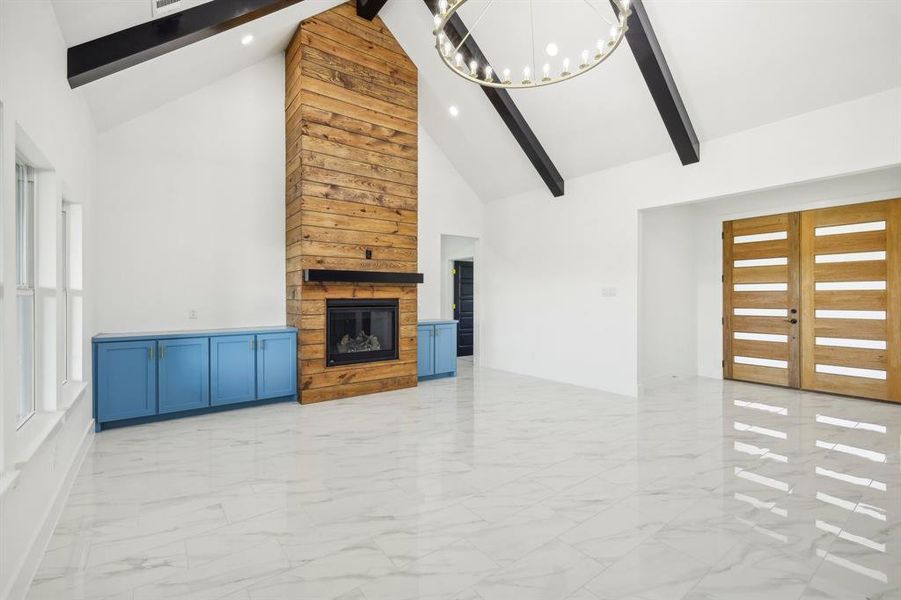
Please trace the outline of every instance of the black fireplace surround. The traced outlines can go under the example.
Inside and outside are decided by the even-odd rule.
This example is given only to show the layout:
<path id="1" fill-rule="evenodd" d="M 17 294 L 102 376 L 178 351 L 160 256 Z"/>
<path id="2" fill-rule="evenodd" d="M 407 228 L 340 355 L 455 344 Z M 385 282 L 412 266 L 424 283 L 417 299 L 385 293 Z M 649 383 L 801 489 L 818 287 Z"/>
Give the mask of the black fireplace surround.
<path id="1" fill-rule="evenodd" d="M 379 361 L 394 360 L 398 358 L 399 322 L 399 304 L 397 299 L 335 299 L 326 301 L 326 363 L 328 367 Z"/>

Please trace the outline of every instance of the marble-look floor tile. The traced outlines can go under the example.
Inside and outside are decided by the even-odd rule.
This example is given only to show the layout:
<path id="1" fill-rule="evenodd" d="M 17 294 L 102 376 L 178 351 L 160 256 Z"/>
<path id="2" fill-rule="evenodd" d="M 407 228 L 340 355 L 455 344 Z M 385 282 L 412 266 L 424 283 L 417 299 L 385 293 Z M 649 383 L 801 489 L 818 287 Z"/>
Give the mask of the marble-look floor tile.
<path id="1" fill-rule="evenodd" d="M 475 588 L 483 600 L 505 600 L 513 598 L 521 600 L 564 600 L 604 569 L 604 565 L 587 557 L 573 548 L 559 541 L 553 541 L 539 548 L 512 564 L 482 580 Z"/>
<path id="2" fill-rule="evenodd" d="M 621 600 L 632 598 L 646 600 L 668 600 L 684 596 L 710 569 L 707 565 L 691 557 L 660 542 L 651 541 L 642 544 L 617 561 L 584 586 L 601 600 Z"/>
<path id="3" fill-rule="evenodd" d="M 828 395 L 697 378 L 662 383 L 633 398 L 476 367 L 461 360 L 458 378 L 424 382 L 416 388 L 314 405 L 277 404 L 107 431 L 95 436 L 26 598 L 30 600 L 267 600 L 277 598 L 359 600 L 633 599 L 648 600 L 857 600 L 901 600 L 901 407 Z"/>

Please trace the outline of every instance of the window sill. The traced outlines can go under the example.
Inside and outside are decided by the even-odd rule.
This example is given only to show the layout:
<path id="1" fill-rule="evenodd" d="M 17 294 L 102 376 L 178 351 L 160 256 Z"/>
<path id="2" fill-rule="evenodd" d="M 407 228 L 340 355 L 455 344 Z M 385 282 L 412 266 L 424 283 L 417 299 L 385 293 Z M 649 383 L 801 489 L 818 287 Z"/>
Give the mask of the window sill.
<path id="1" fill-rule="evenodd" d="M 52 437 L 65 420 L 69 410 L 82 395 L 87 387 L 86 382 L 70 382 L 62 387 L 59 398 L 61 403 L 60 411 L 38 411 L 16 431 L 12 468 L 17 471 L 28 464 L 46 441 Z"/>
<path id="2" fill-rule="evenodd" d="M 83 381 L 73 381 L 75 380 L 67 382 L 61 386 L 59 397 L 60 407 L 60 411 L 67 411 L 83 393 L 87 387 L 87 383 Z"/>

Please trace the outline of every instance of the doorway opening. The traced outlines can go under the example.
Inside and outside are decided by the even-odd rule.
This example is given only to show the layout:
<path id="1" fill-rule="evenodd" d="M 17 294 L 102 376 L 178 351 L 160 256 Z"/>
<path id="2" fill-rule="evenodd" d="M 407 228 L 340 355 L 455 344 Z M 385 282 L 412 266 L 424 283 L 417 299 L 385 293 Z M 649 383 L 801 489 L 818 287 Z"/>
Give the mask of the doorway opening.
<path id="1" fill-rule="evenodd" d="M 477 239 L 463 236 L 441 235 L 442 279 L 442 305 L 441 314 L 442 318 L 457 320 L 457 358 L 475 358 L 478 352 L 477 347 L 478 302 L 477 297 L 478 290 L 477 279 L 478 266 L 477 261 Z"/>

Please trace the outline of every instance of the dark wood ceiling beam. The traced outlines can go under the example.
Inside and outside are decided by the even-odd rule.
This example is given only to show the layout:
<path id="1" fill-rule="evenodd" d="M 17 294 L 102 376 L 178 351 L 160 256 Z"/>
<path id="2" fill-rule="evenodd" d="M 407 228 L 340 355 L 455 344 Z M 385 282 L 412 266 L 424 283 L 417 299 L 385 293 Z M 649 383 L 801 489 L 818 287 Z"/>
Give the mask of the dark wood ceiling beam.
<path id="1" fill-rule="evenodd" d="M 524 152 L 554 196 L 559 197 L 564 194 L 564 180 L 520 111 L 506 90 L 481 85 L 481 88 Z M 459 16 L 455 14 L 448 22 L 445 32 L 450 42 L 457 46 L 465 38 L 464 42 L 459 51 L 463 56 L 465 65 L 474 60 L 483 66 L 491 64 L 486 57 L 472 36 L 467 37 L 468 30 Z M 433 15 L 438 11 L 438 0 L 423 0 Z"/>
<path id="2" fill-rule="evenodd" d="M 626 38 L 678 155 L 683 165 L 697 163 L 700 159 L 700 144 L 652 26 L 642 0 L 631 0 L 632 14 L 629 18 Z M 615 11 L 617 6 L 611 2 Z"/>
<path id="3" fill-rule="evenodd" d="M 362 18 L 371 21 L 377 16 L 382 7 L 386 4 L 387 0 L 357 0 L 357 15 Z"/>
<path id="4" fill-rule="evenodd" d="M 68 81 L 72 89 L 168 53 L 298 3 L 304 0 L 215 0 L 194 7 L 68 48 Z"/>

